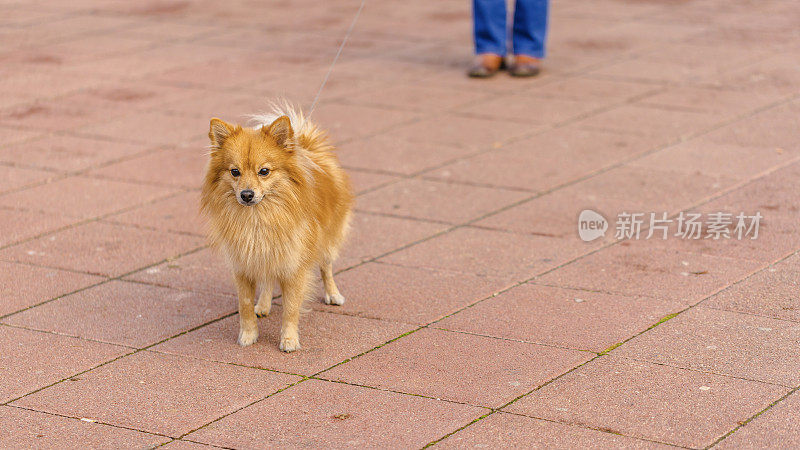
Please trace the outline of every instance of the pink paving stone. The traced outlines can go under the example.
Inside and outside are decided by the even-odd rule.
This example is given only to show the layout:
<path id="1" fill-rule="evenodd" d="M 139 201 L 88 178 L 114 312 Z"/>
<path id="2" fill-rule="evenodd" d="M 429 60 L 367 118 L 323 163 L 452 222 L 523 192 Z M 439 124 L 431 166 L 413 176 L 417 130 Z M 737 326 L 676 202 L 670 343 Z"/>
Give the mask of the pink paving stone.
<path id="1" fill-rule="evenodd" d="M 579 239 L 578 229 L 580 213 L 585 210 L 595 211 L 610 221 L 604 236 L 594 241 L 583 243 L 587 251 L 604 243 L 609 243 L 615 240 L 615 221 L 619 214 L 625 212 L 649 210 L 649 206 L 641 200 L 613 198 L 609 196 L 601 195 L 589 190 L 567 187 L 543 195 L 523 203 L 489 216 L 474 223 L 477 227 L 511 231 L 513 232 L 567 239 Z"/>
<path id="2" fill-rule="evenodd" d="M 797 118 L 800 113 L 800 102 L 794 102 L 776 107 L 745 118 L 714 131 L 707 136 L 709 140 L 721 143 L 734 144 L 745 146 L 754 146 L 778 148 L 794 152 L 800 149 L 800 145 L 795 138 L 798 124 Z"/>
<path id="3" fill-rule="evenodd" d="M 348 169 L 347 172 L 349 176 L 353 191 L 357 195 L 373 189 L 399 180 L 399 177 L 392 175 L 364 171 L 358 170 Z"/>
<path id="4" fill-rule="evenodd" d="M 688 447 L 704 447 L 787 392 L 788 388 L 767 384 L 613 357 L 602 357 L 560 378 L 509 406 L 506 411 L 552 420 L 603 429 L 612 432 Z"/>
<path id="5" fill-rule="evenodd" d="M 44 135 L 43 131 L 26 130 L 11 126 L 0 126 L 0 136 L 5 144 L 1 152 L 5 153 L 5 149 L 14 144 L 23 142 L 32 141 Z M 17 162 L 16 159 L 10 162 Z"/>
<path id="6" fill-rule="evenodd" d="M 447 438 L 435 447 L 440 448 L 556 448 L 613 448 L 617 449 L 640 448 L 672 448 L 669 446 L 578 426 L 536 419 L 528 417 L 498 412 L 462 430 Z"/>
<path id="7" fill-rule="evenodd" d="M 740 377 L 760 381 L 792 386 L 800 385 L 800 361 L 796 358 L 798 345 L 800 341 L 800 327 L 797 323 L 733 312 L 698 307 L 687 311 L 630 341 L 615 351 L 615 355 L 709 372 Z"/>
<path id="8" fill-rule="evenodd" d="M 216 47 L 203 46 L 196 43 L 190 45 L 178 42 L 168 43 L 161 42 L 160 45 L 130 54 L 116 55 L 97 61 L 92 61 L 73 65 L 71 69 L 79 73 L 90 73 L 112 79 L 133 79 L 163 72 L 200 61 L 213 59 L 226 51 L 237 54 L 238 49 L 223 49 Z"/>
<path id="9" fill-rule="evenodd" d="M 400 265 L 474 274 L 482 276 L 490 276 L 526 279 L 536 274 L 564 263 L 588 251 L 579 238 L 559 238 L 516 234 L 505 232 L 465 227 L 444 234 L 389 255 L 379 260 Z"/>
<path id="10" fill-rule="evenodd" d="M 749 92 L 718 89 L 687 87 L 683 86 L 672 88 L 654 95 L 643 98 L 637 103 L 644 105 L 659 107 L 678 108 L 693 111 L 702 111 L 719 113 L 724 116 L 733 117 L 765 106 L 780 99 L 780 96 L 770 93 Z"/>
<path id="11" fill-rule="evenodd" d="M 580 129 L 574 126 L 565 126 L 513 143 L 495 151 L 484 152 L 476 156 L 458 161 L 431 172 L 425 176 L 439 179 L 538 191 L 544 191 L 595 173 L 606 167 L 619 163 L 624 160 L 656 148 L 658 143 L 638 136 Z"/>
<path id="12" fill-rule="evenodd" d="M 107 107 L 103 108 L 96 104 L 91 105 L 84 102 L 75 102 L 62 98 L 55 100 L 39 100 L 31 103 L 4 109 L 0 114 L 0 121 L 6 124 L 34 129 L 41 129 L 51 131 L 60 131 L 77 128 L 119 114 Z"/>
<path id="13" fill-rule="evenodd" d="M 136 38 L 129 33 L 123 35 L 104 34 L 101 40 L 94 36 L 87 36 L 76 39 L 25 49 L 19 49 L 14 55 L 14 60 L 31 64 L 51 65 L 59 67 L 68 67 L 74 64 L 89 61 L 94 61 L 117 54 L 127 54 L 142 50 L 152 45 L 148 40 Z"/>
<path id="14" fill-rule="evenodd" d="M 455 78 L 463 78 L 463 72 L 464 64 L 473 58 L 473 53 L 470 45 L 462 41 L 455 44 L 451 42 L 440 42 L 417 46 L 409 46 L 402 50 L 393 53 L 392 57 L 408 62 L 413 62 L 429 66 L 451 69 L 460 69 L 462 77 L 451 77 Z M 469 29 L 468 22 L 457 21 L 450 21 L 451 33 L 457 33 L 461 35 Z M 441 24 L 431 31 L 443 38 L 449 34 Z M 459 85 L 455 82 L 451 87 L 437 80 L 440 88 L 458 89 Z M 459 14 L 469 14 L 467 10 L 462 10 Z M 452 25 L 457 26 L 459 31 L 452 30 Z M 476 89 L 471 92 L 481 92 L 481 89 Z M 417 23 L 411 26 L 417 27 L 422 23 Z M 452 13 L 445 12 L 442 14 L 447 15 Z M 546 72 L 540 75 L 545 76 Z"/>
<path id="15" fill-rule="evenodd" d="M 480 416 L 486 409 L 348 385 L 311 379 L 190 434 L 187 439 L 236 448 L 267 447 L 309 447 L 313 448 L 364 447 L 389 448 L 399 445 L 419 448 Z"/>
<path id="16" fill-rule="evenodd" d="M 410 124 L 397 126 L 385 133 L 386 136 L 414 142 L 429 142 L 459 146 L 464 148 L 483 149 L 495 147 L 512 138 L 527 134 L 531 134 L 543 128 L 538 125 L 524 124 L 451 115 L 440 115 L 435 118 L 425 118 Z"/>
<path id="17" fill-rule="evenodd" d="M 703 214 L 702 218 L 708 219 L 708 215 L 721 212 L 731 214 L 730 238 L 709 239 L 706 226 L 701 239 L 673 239 L 668 241 L 669 246 L 677 250 L 727 257 L 774 262 L 791 255 L 800 247 L 800 236 L 796 232 L 796 217 L 798 208 L 795 201 L 797 184 L 794 178 L 797 169 L 795 164 L 777 171 L 771 175 L 754 181 L 688 211 Z M 759 220 L 758 235 L 754 240 L 755 232 L 743 233 L 740 240 L 734 229 L 738 221 L 735 216 L 744 213 L 747 217 L 760 213 L 763 218 Z M 750 225 L 751 219 L 747 219 L 746 224 Z"/>
<path id="18" fill-rule="evenodd" d="M 772 263 L 793 254 L 800 246 L 800 236 L 796 232 L 796 226 L 794 222 L 786 221 L 781 219 L 775 220 L 768 217 L 760 220 L 758 239 L 751 239 L 752 233 L 739 239 L 737 238 L 733 228 L 737 220 L 735 216 L 743 212 L 749 216 L 755 214 L 757 210 L 749 208 L 724 209 L 714 208 L 710 204 L 703 207 L 704 218 L 709 213 L 726 212 L 730 211 L 734 218 L 734 223 L 731 227 L 731 238 L 723 237 L 717 240 L 709 238 L 689 239 L 673 238 L 668 244 L 670 248 L 677 251 L 697 253 L 728 258 L 747 259 Z M 761 215 L 766 216 L 762 209 Z"/>
<path id="19" fill-rule="evenodd" d="M 200 92 L 199 90 L 180 87 L 156 85 L 148 81 L 138 81 L 132 82 L 120 82 L 78 93 L 65 99 L 71 101 L 98 105 L 105 108 L 110 108 L 117 112 L 117 116 L 138 109 L 144 111 L 155 108 L 160 111 L 167 102 L 188 98 Z"/>
<path id="20" fill-rule="evenodd" d="M 158 285 L 199 292 L 211 293 L 224 296 L 236 295 L 233 277 L 230 269 L 225 262 L 223 256 L 209 249 L 203 249 L 184 256 L 170 260 L 161 264 L 138 271 L 125 277 L 127 279 Z"/>
<path id="21" fill-rule="evenodd" d="M 212 34 L 221 34 L 227 31 L 226 27 L 214 24 L 201 25 L 197 23 L 184 23 L 173 21 L 144 20 L 125 34 L 131 36 L 140 36 L 145 39 L 158 40 L 172 40 L 174 39 L 179 41 L 190 40 Z M 132 6 L 124 2 L 121 2 L 123 7 Z M 201 73 L 199 70 L 195 70 L 194 75 Z M 173 14 L 179 12 L 173 10 Z M 147 5 L 145 7 L 141 9 L 147 9 Z M 172 7 L 175 8 L 173 3 Z"/>
<path id="22" fill-rule="evenodd" d="M 268 59 L 263 60 L 249 56 L 242 58 L 229 58 L 223 63 L 216 61 L 204 61 L 171 70 L 154 76 L 156 80 L 163 81 L 182 86 L 187 85 L 214 89 L 225 88 L 234 78 L 238 85 L 255 81 L 262 78 L 264 74 L 276 71 L 275 62 Z M 221 114 L 208 104 L 202 105 L 201 101 L 189 100 L 185 105 L 196 103 L 201 109 L 192 112 L 187 108 L 180 108 L 184 113 L 201 114 Z M 243 96 L 232 95 L 226 91 L 225 93 L 206 93 L 197 100 L 205 98 L 213 105 L 216 99 L 221 100 L 239 99 Z M 245 96 L 247 103 L 258 101 L 263 105 L 264 99 L 256 95 Z M 236 115 L 249 113 L 242 111 L 235 111 Z M 167 109 L 172 109 L 174 105 L 168 105 Z M 228 35 L 227 29 L 223 34 Z"/>
<path id="23" fill-rule="evenodd" d="M 132 18 L 113 17 L 90 14 L 82 14 L 80 15 L 64 15 L 57 20 L 39 22 L 26 28 L 27 32 L 21 35 L 28 38 L 30 42 L 34 37 L 37 41 L 56 42 L 82 35 L 95 34 L 99 34 L 105 32 L 121 31 L 132 26 L 135 22 Z"/>
<path id="24" fill-rule="evenodd" d="M 681 55 L 686 53 L 682 39 L 691 39 L 694 35 L 707 29 L 704 24 L 678 21 L 672 22 L 647 22 L 643 20 L 629 20 L 619 25 L 600 32 L 600 36 L 612 36 L 621 38 L 638 39 L 640 43 L 648 46 L 652 53 L 646 53 L 645 58 L 655 54 L 652 59 L 659 60 L 658 56 L 662 54 L 670 55 L 674 54 Z M 647 5 L 640 9 L 642 13 L 650 7 L 656 10 L 666 8 L 668 5 Z M 649 46 L 653 44 L 662 44 L 655 48 Z M 625 6 L 617 4 L 618 9 Z"/>
<path id="25" fill-rule="evenodd" d="M 710 212 L 712 207 L 717 211 L 746 211 L 749 215 L 759 210 L 765 217 L 765 223 L 774 222 L 779 225 L 794 221 L 800 208 L 796 201 L 796 194 L 800 184 L 800 163 L 796 162 L 776 170 L 768 175 L 756 179 L 731 192 L 708 203 L 702 207 Z"/>
<path id="26" fill-rule="evenodd" d="M 102 281 L 104 278 L 83 274 L 19 264 L 0 262 L 0 303 L 0 317 L 71 292 Z"/>
<path id="27" fill-rule="evenodd" d="M 762 268 L 764 264 L 756 261 L 719 257 L 686 252 L 645 241 L 627 241 L 582 258 L 536 279 L 536 283 L 579 289 L 609 292 L 632 296 L 646 296 L 680 301 L 686 305 L 694 304 L 734 282 Z"/>
<path id="28" fill-rule="evenodd" d="M 337 154 L 343 166 L 350 168 L 356 168 L 409 175 L 423 171 L 471 153 L 468 149 L 455 146 L 420 142 L 411 142 L 379 135 L 371 138 L 357 140 L 348 142 L 337 148 Z"/>
<path id="29" fill-rule="evenodd" d="M 562 236 L 575 236 L 578 215 L 584 208 L 600 212 L 613 222 L 619 213 L 646 213 L 643 217 L 649 226 L 649 213 L 675 212 L 685 206 L 697 203 L 736 182 L 734 178 L 726 176 L 710 175 L 636 166 L 631 164 L 615 168 L 557 190 L 479 221 L 476 225 L 528 233 Z M 606 234 L 611 237 L 615 234 L 613 226 Z M 662 194 L 667 191 L 671 192 L 670 197 Z"/>
<path id="30" fill-rule="evenodd" d="M 543 124 L 552 125 L 557 124 L 588 115 L 593 112 L 601 109 L 613 101 L 609 100 L 602 101 L 594 99 L 584 99 L 580 100 L 548 98 L 522 93 L 524 94 L 516 94 L 513 103 L 503 97 L 473 102 L 466 106 L 453 109 L 457 112 L 476 117 L 481 117 L 491 120 L 503 119 L 528 124 Z"/>
<path id="31" fill-rule="evenodd" d="M 8 194 L 0 197 L 0 205 L 50 213 L 57 213 L 80 219 L 95 217 L 160 198 L 175 190 L 169 188 L 149 186 L 125 182 L 95 179 L 81 176 L 76 176 L 62 179 L 21 191 Z"/>
<path id="32" fill-rule="evenodd" d="M 690 211 L 697 213 L 708 214 L 720 212 L 732 214 L 734 224 L 731 228 L 731 238 L 715 240 L 711 239 L 682 239 L 669 241 L 671 246 L 687 251 L 722 256 L 775 262 L 795 252 L 800 246 L 795 224 L 798 209 L 795 198 L 798 187 L 797 180 L 797 163 L 775 171 L 770 175 L 756 180 Z M 735 217 L 741 213 L 750 216 L 760 213 L 762 217 L 759 223 L 758 238 L 752 239 L 754 233 L 743 235 L 741 239 L 734 233 Z"/>
<path id="33" fill-rule="evenodd" d="M 143 351 L 120 359 L 16 401 L 12 405 L 58 414 L 91 419 L 113 425 L 176 437 L 199 427 L 225 414 L 231 413 L 276 391 L 298 380 L 298 377 L 267 371 Z"/>
<path id="34" fill-rule="evenodd" d="M 127 353 L 129 349 L 113 345 L 82 340 L 70 337 L 0 325 L 0 375 L 4 381 L 0 386 L 0 403 L 4 403 L 32 392 Z M 54 365 L 54 355 L 59 355 L 58 363 Z"/>
<path id="35" fill-rule="evenodd" d="M 406 49 L 413 45 L 406 40 L 389 36 L 372 36 L 365 33 L 355 33 L 350 35 L 339 62 L 359 62 L 364 60 L 356 58 L 370 58 L 380 54 Z M 329 57 L 332 49 L 336 49 L 341 42 L 342 37 L 332 32 L 322 32 L 314 35 L 313 40 L 305 33 L 294 33 L 288 32 L 285 44 L 279 48 L 283 51 L 297 51 L 309 54 L 317 54 L 322 58 Z M 369 80 L 408 81 L 414 79 L 408 74 L 398 74 L 394 77 L 385 74 L 390 70 L 385 70 L 381 73 L 356 73 Z M 346 68 L 337 64 L 337 71 L 352 73 L 352 65 Z M 417 69 L 419 73 L 429 73 L 425 71 Z M 376 11 L 372 9 L 373 18 Z"/>
<path id="36" fill-rule="evenodd" d="M 396 59 L 362 58 L 356 59 L 354 58 L 349 60 L 341 59 L 337 63 L 336 69 L 338 73 L 356 74 L 360 77 L 367 77 L 371 80 L 381 83 L 400 83 L 415 82 L 432 74 L 438 73 L 438 68 L 434 68 Z M 419 48 L 422 44 L 406 42 L 415 48 Z M 395 5 L 391 5 L 391 10 L 396 13 Z M 486 89 L 492 89 L 488 85 Z"/>
<path id="37" fill-rule="evenodd" d="M 24 160 L 25 164 L 64 172 L 81 170 L 121 158 L 137 154 L 147 150 L 146 146 L 135 144 L 57 134 L 47 136 L 20 144 L 0 148 L 0 160 L 13 163 L 20 162 L 20 155 L 25 155 Z"/>
<path id="38" fill-rule="evenodd" d="M 94 136 L 148 145 L 168 145 L 179 146 L 189 144 L 207 135 L 208 127 L 208 118 L 192 118 L 167 114 L 160 112 L 143 113 L 139 112 L 122 117 L 109 122 L 91 125 L 74 130 L 78 134 L 90 137 Z"/>
<path id="39" fill-rule="evenodd" d="M 10 191 L 14 191 L 23 189 L 27 187 L 45 182 L 54 177 L 54 173 L 26 168 L 16 167 L 0 166 L 0 194 Z"/>
<path id="40" fill-rule="evenodd" d="M 708 82 L 715 86 L 737 89 L 747 92 L 755 92 L 788 96 L 795 92 L 798 81 L 798 65 L 795 58 L 788 59 L 782 55 L 766 59 L 756 64 L 749 64 L 723 74 L 711 74 L 703 80 Z M 741 30 L 732 34 L 742 36 Z"/>
<path id="41" fill-rule="evenodd" d="M 213 323 L 158 345 L 152 350 L 173 354 L 177 354 L 207 360 L 300 374 L 308 376 L 329 368 L 340 362 L 376 347 L 415 328 L 409 325 L 314 311 L 302 316 L 300 323 L 300 340 L 302 348 L 289 356 L 278 349 L 281 321 L 281 307 L 273 304 L 273 310 L 268 317 L 259 320 L 260 335 L 257 343 L 245 348 L 240 347 L 237 342 L 239 323 L 237 315 Z M 225 302 L 235 309 L 235 299 Z"/>
<path id="42" fill-rule="evenodd" d="M 117 276 L 179 255 L 202 245 L 202 238 L 166 232 L 160 232 L 121 225 L 92 222 L 17 245 L 0 251 L 0 259 L 8 260 L 112 276 Z"/>
<path id="43" fill-rule="evenodd" d="M 584 127 L 588 129 L 598 129 L 636 134 L 665 142 L 688 137 L 708 129 L 721 122 L 724 119 L 715 114 L 672 110 L 630 105 L 625 105 L 590 117 L 576 122 L 577 126 Z"/>
<path id="44" fill-rule="evenodd" d="M 585 77 L 583 75 L 534 86 L 526 92 L 536 96 L 577 100 L 605 100 L 620 101 L 639 96 L 648 92 L 654 91 L 659 88 L 651 84 Z"/>
<path id="45" fill-rule="evenodd" d="M 366 79 L 359 73 L 349 73 L 337 70 L 337 75 L 330 77 L 319 100 L 317 107 L 330 106 L 329 112 L 321 118 L 314 112 L 314 121 L 330 132 L 336 142 L 342 140 L 374 133 L 367 133 L 349 120 L 342 123 L 338 114 L 349 115 L 365 114 L 370 111 L 377 112 L 377 116 L 366 122 L 372 131 L 388 128 L 394 123 L 399 123 L 414 117 L 413 113 L 374 107 L 355 105 L 345 105 L 334 101 L 339 97 L 346 96 L 389 84 L 386 80 Z M 239 87 L 244 91 L 249 92 L 266 99 L 289 99 L 294 103 L 308 110 L 316 95 L 319 85 L 325 77 L 326 70 L 312 66 L 318 64 L 321 56 L 308 53 L 300 55 L 293 53 L 273 54 L 274 58 L 286 64 L 279 76 L 271 74 Z M 394 122 L 393 115 L 401 120 Z M 325 57 L 326 64 L 330 61 Z"/>
<path id="46" fill-rule="evenodd" d="M 707 175 L 695 173 L 691 174 L 669 170 L 642 168 L 624 164 L 568 187 L 567 191 L 582 193 L 590 193 L 599 197 L 607 197 L 617 200 L 621 200 L 630 205 L 644 205 L 645 209 L 627 211 L 650 213 L 676 212 L 679 210 L 696 204 L 735 185 L 738 180 L 724 176 Z M 663 195 L 667 191 L 671 195 Z"/>
<path id="47" fill-rule="evenodd" d="M 325 104 L 315 109 L 313 121 L 329 133 L 334 145 L 349 139 L 373 135 L 396 126 L 402 123 L 410 121 L 416 117 L 413 113 L 395 111 L 372 107 L 349 105 Z"/>
<path id="48" fill-rule="evenodd" d="M 60 16 L 59 14 L 52 11 L 47 11 L 27 10 L 20 8 L 11 8 L 4 8 L 3 10 L 6 16 L 2 20 L 1 25 L 6 26 L 10 25 L 17 26 L 24 25 L 47 20 L 53 20 Z"/>
<path id="49" fill-rule="evenodd" d="M 64 215 L 41 212 L 27 211 L 4 207 L 0 207 L 0 229 L 2 229 L 2 233 L 0 233 L 0 247 L 4 247 L 66 226 L 78 220 Z"/>
<path id="50" fill-rule="evenodd" d="M 703 306 L 718 309 L 741 312 L 800 322 L 800 298 L 796 295 L 800 290 L 800 266 L 796 255 L 745 279 L 703 302 Z"/>
<path id="51" fill-rule="evenodd" d="M 325 305 L 318 300 L 311 303 L 314 308 L 336 313 L 416 324 L 425 324 L 491 295 L 511 285 L 512 281 L 500 278 L 484 277 L 440 271 L 434 271 L 377 263 L 368 263 L 336 275 L 337 285 L 347 300 L 342 306 Z M 317 297 L 321 298 L 321 287 Z"/>
<path id="52" fill-rule="evenodd" d="M 31 99 L 27 96 L 19 94 L 5 94 L 0 100 L 0 108 L 13 107 L 19 107 L 26 104 L 30 103 Z M 10 134 L 6 128 L 0 128 L 2 130 L 2 134 L 6 135 Z M 19 139 L 24 141 L 24 137 L 18 134 L 14 137 L 18 138 L 23 137 L 23 139 Z M 31 132 L 30 136 L 37 135 L 39 134 Z"/>
<path id="53" fill-rule="evenodd" d="M 795 392 L 788 397 L 772 407 L 718 444 L 719 448 L 725 449 L 748 448 L 795 448 L 800 446 L 800 423 L 797 419 L 797 412 L 800 408 L 800 396 Z"/>
<path id="54" fill-rule="evenodd" d="M 340 270 L 353 265 L 379 256 L 435 234 L 445 229 L 446 225 L 418 221 L 414 220 L 362 213 L 355 213 L 352 220 L 350 233 L 341 251 L 339 259 L 334 264 L 334 270 Z"/>
<path id="55" fill-rule="evenodd" d="M 630 297 L 528 284 L 523 284 L 493 298 L 488 299 L 434 324 L 434 326 L 449 330 L 469 332 L 478 334 L 599 352 L 644 330 L 665 316 L 684 309 L 680 302 L 640 297 Z"/>
<path id="56" fill-rule="evenodd" d="M 272 110 L 269 99 L 259 95 L 245 94 L 234 94 L 230 92 L 216 92 L 212 93 L 206 93 L 201 96 L 169 103 L 163 106 L 166 111 L 181 115 L 202 118 L 210 121 L 211 118 L 216 117 L 231 123 L 248 125 L 250 121 L 248 115 L 268 112 Z M 215 65 L 224 65 L 215 63 Z"/>
<path id="57" fill-rule="evenodd" d="M 179 194 L 114 216 L 107 217 L 104 221 L 131 224 L 146 228 L 154 228 L 160 230 L 201 235 L 205 233 L 205 221 L 200 217 L 199 206 L 199 192 L 194 191 Z"/>
<path id="58" fill-rule="evenodd" d="M 8 324 L 128 346 L 144 347 L 236 311 L 232 301 L 207 295 L 121 281 L 111 282 L 72 294 L 3 319 Z"/>
<path id="59" fill-rule="evenodd" d="M 464 92 L 484 91 L 490 94 L 504 94 L 511 90 L 519 90 L 545 83 L 552 74 L 546 69 L 537 77 L 525 80 L 513 79 L 509 77 L 496 77 L 488 83 L 484 80 L 476 79 L 464 76 L 465 64 L 471 60 L 472 56 L 467 52 L 461 52 L 466 55 L 460 61 L 460 67 L 445 67 L 440 64 L 417 65 L 416 67 L 433 68 L 434 70 L 419 74 L 417 78 L 427 85 L 436 86 L 446 89 L 454 89 Z M 417 53 L 429 53 L 431 49 L 430 45 L 421 45 L 416 48 Z M 372 64 L 385 65 L 384 60 L 377 59 Z"/>
<path id="60" fill-rule="evenodd" d="M 782 166 L 796 159 L 800 153 L 795 151 L 779 151 L 774 148 L 761 146 L 757 147 L 746 147 L 734 144 L 722 144 L 713 142 L 706 138 L 698 138 L 672 146 L 631 162 L 630 166 L 650 169 L 665 170 L 694 174 L 703 174 L 744 180 L 752 178 L 768 170 Z"/>
<path id="61" fill-rule="evenodd" d="M 21 96 L 29 102 L 35 102 L 37 98 L 48 98 L 66 94 L 75 90 L 98 86 L 102 84 L 101 77 L 95 74 L 81 74 L 48 71 L 44 72 L 31 72 L 12 75 L 4 78 L 0 91 L 1 95 Z M 38 134 L 43 133 L 38 130 Z"/>
<path id="62" fill-rule="evenodd" d="M 321 377 L 334 380 L 490 407 L 497 407 L 592 358 L 590 353 L 432 329 L 423 329 L 323 373 Z"/>
<path id="63" fill-rule="evenodd" d="M 360 197 L 357 204 L 358 210 L 459 224 L 481 216 L 529 197 L 528 193 L 497 188 L 490 188 L 418 179 L 407 179 L 370 192 Z"/>
<path id="64" fill-rule="evenodd" d="M 124 181 L 193 189 L 199 189 L 202 185 L 206 166 L 208 162 L 208 149 L 196 141 L 184 148 L 161 150 L 113 164 L 104 166 L 88 172 L 87 176 Z"/>
<path id="65" fill-rule="evenodd" d="M 369 90 L 359 94 L 347 96 L 346 101 L 358 104 L 380 106 L 407 110 L 429 112 L 453 108 L 466 103 L 470 103 L 486 97 L 489 93 L 477 91 L 468 92 L 444 89 L 438 87 L 414 85 L 402 85 L 388 89 L 384 88 Z"/>
<path id="66" fill-rule="evenodd" d="M 630 59 L 615 63 L 603 65 L 598 69 L 591 71 L 590 75 L 612 77 L 616 79 L 680 83 L 692 80 L 714 78 L 740 64 L 746 64 L 751 56 L 743 51 L 737 53 L 734 49 L 715 46 L 684 44 L 672 44 L 668 47 L 661 46 L 642 57 Z"/>
<path id="67" fill-rule="evenodd" d="M 179 450 L 186 449 L 184 450 L 212 449 L 216 447 L 205 444 L 197 443 L 184 440 L 175 440 L 167 444 L 163 447 L 173 450 Z"/>
<path id="68" fill-rule="evenodd" d="M 68 449 L 113 447 L 114 448 L 152 448 L 168 442 L 169 438 L 97 423 L 92 423 L 73 418 L 65 417 L 13 407 L 0 406 L 0 426 L 3 430 L 0 440 L 0 446 L 7 448 Z"/>

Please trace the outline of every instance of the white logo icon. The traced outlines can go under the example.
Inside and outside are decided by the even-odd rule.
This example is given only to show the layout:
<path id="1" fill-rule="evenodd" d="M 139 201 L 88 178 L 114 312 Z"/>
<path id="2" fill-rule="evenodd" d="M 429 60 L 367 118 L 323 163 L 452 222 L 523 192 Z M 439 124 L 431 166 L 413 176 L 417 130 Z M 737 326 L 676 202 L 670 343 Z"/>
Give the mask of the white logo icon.
<path id="1" fill-rule="evenodd" d="M 588 242 L 592 241 L 604 235 L 608 227 L 608 221 L 600 214 L 592 210 L 582 210 L 578 219 L 578 230 L 579 236 L 583 241 Z"/>

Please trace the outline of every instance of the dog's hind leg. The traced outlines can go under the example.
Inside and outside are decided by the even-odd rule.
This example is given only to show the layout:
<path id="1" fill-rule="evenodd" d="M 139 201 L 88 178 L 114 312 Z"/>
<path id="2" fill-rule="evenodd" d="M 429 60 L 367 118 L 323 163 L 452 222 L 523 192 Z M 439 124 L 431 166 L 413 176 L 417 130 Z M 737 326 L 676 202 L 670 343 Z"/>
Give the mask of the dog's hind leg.
<path id="1" fill-rule="evenodd" d="M 256 342 L 258 338 L 258 328 L 257 319 L 254 311 L 255 283 L 243 274 L 236 274 L 235 279 L 238 297 L 240 330 L 239 332 L 238 343 L 242 346 L 247 346 Z"/>
<path id="2" fill-rule="evenodd" d="M 332 264 L 329 260 L 321 264 L 320 267 L 321 276 L 325 291 L 324 298 L 325 304 L 332 305 L 342 305 L 346 299 L 340 294 L 333 277 Z"/>
<path id="3" fill-rule="evenodd" d="M 302 305 L 308 292 L 308 283 L 310 274 L 307 269 L 301 269 L 298 273 L 288 279 L 280 280 L 280 284 L 282 292 L 282 320 L 279 349 L 283 351 L 290 352 L 300 349 L 299 334 L 299 321 Z"/>
<path id="4" fill-rule="evenodd" d="M 261 287 L 261 291 L 259 299 L 254 309 L 255 313 L 258 317 L 263 317 L 267 316 L 270 312 L 272 303 L 273 291 L 273 283 L 271 280 L 263 283 Z"/>

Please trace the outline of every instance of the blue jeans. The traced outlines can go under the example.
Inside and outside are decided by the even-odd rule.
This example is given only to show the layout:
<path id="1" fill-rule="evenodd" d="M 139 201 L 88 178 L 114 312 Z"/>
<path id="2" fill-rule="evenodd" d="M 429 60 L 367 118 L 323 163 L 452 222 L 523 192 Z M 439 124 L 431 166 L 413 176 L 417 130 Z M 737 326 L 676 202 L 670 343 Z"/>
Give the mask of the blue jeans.
<path id="1" fill-rule="evenodd" d="M 513 32 L 513 53 L 542 59 L 545 55 L 545 42 L 547 26 L 548 0 L 516 0 L 514 15 Z M 506 0 L 473 0 L 474 34 L 476 54 L 493 53 L 503 56 L 507 55 L 509 31 L 506 27 L 507 14 L 506 9 Z"/>

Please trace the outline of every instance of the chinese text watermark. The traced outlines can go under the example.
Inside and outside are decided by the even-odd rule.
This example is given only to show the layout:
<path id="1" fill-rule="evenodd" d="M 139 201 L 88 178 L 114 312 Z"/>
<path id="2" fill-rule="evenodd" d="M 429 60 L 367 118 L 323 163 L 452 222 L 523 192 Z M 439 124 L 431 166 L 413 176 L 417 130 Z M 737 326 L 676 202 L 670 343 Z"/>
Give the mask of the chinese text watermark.
<path id="1" fill-rule="evenodd" d="M 710 239 L 714 240 L 734 238 L 740 240 L 747 238 L 752 239 L 757 239 L 761 221 L 763 217 L 759 211 L 749 216 L 743 212 L 736 215 L 732 213 L 716 212 L 706 214 L 681 212 L 674 218 L 668 218 L 668 212 L 633 213 L 623 212 L 617 215 L 615 226 L 615 239 L 666 239 L 671 236 L 678 237 L 682 239 Z M 605 235 L 610 223 L 601 214 L 591 210 L 583 210 L 580 214 L 578 220 L 578 230 L 580 238 L 587 242 L 594 240 Z"/>

